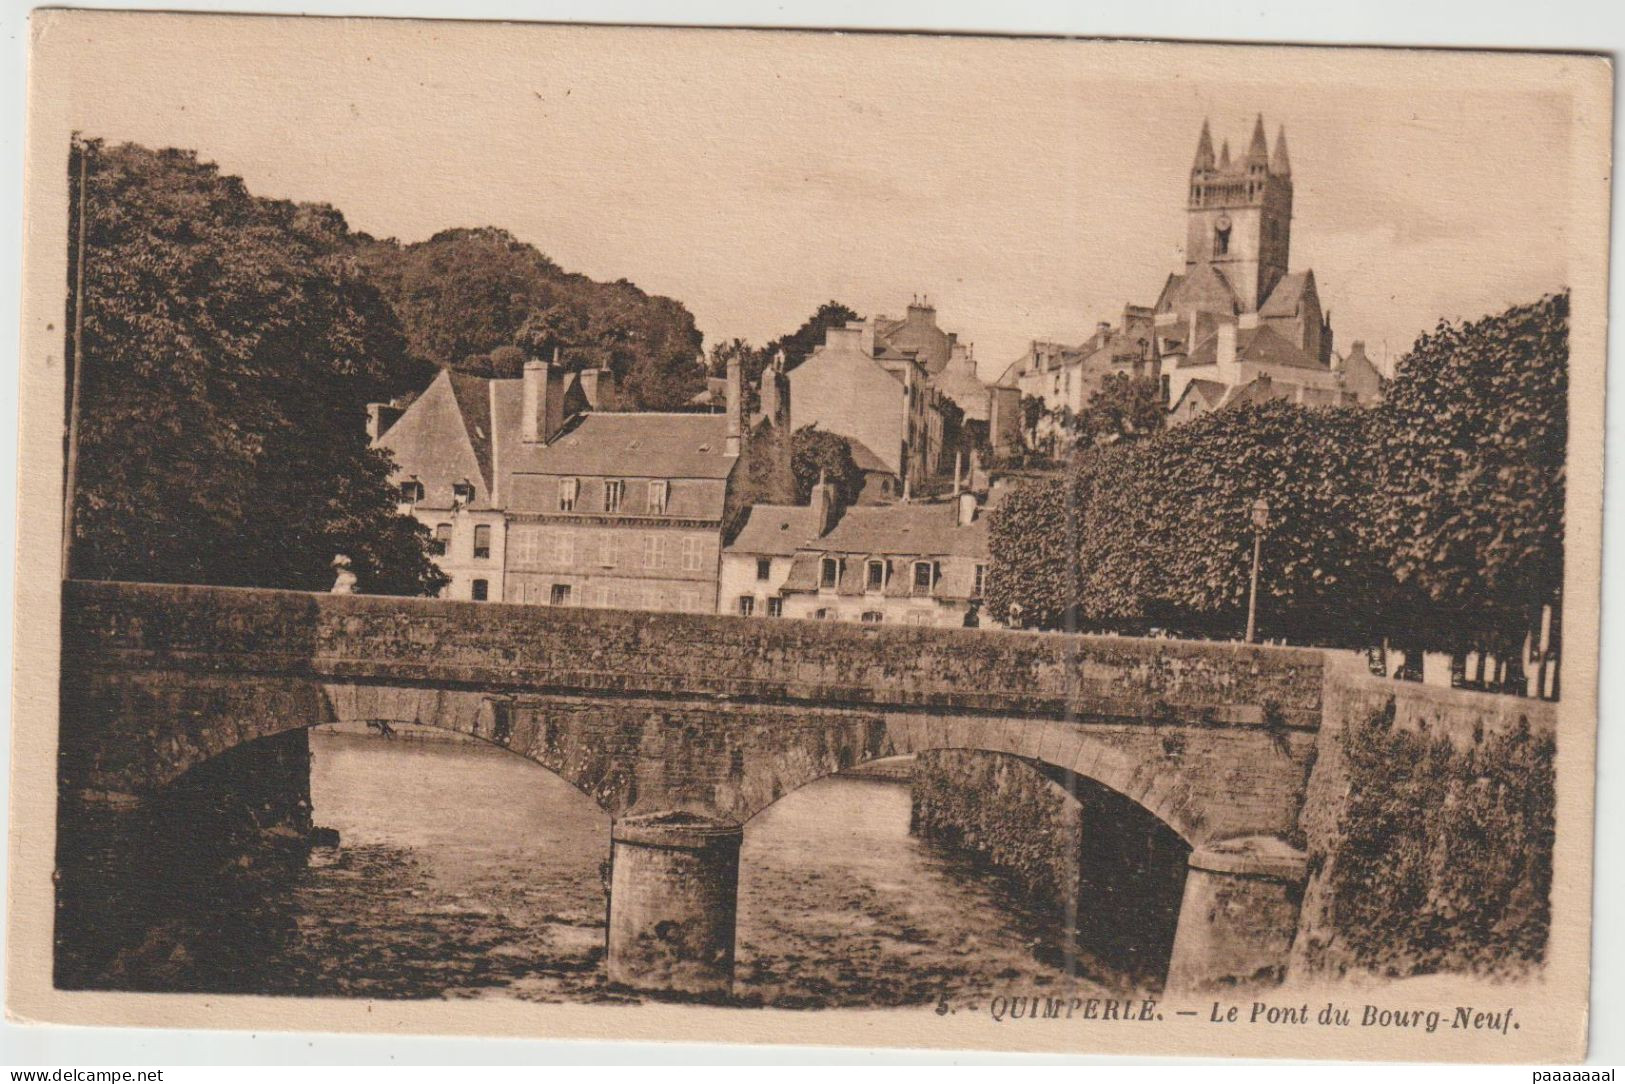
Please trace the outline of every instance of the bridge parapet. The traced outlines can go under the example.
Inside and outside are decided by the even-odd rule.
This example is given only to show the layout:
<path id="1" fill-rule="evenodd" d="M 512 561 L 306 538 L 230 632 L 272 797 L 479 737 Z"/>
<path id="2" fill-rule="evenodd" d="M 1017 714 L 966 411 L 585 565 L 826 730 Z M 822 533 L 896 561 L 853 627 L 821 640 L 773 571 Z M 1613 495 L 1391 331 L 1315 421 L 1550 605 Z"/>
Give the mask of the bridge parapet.
<path id="1" fill-rule="evenodd" d="M 946 710 L 1016 716 L 1250 724 L 1262 721 L 1266 710 L 1284 727 L 1317 729 L 1322 709 L 1323 659 L 1321 652 L 1226 643 L 911 627 L 564 608 L 205 587 L 79 581 L 65 585 L 63 642 L 66 669 L 153 669 L 359 681 L 417 683 L 481 689 L 834 705 L 892 710 Z"/>

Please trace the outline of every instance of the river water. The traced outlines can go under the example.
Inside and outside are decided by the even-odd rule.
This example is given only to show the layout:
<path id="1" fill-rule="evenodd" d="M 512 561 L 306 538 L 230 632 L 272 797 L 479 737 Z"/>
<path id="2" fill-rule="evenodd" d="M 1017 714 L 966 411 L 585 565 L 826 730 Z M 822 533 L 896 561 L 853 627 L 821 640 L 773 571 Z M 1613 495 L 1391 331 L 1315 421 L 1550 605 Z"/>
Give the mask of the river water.
<path id="1" fill-rule="evenodd" d="M 594 803 L 552 773 L 507 752 L 477 743 L 384 738 L 318 730 L 311 733 L 313 806 L 317 824 L 339 830 L 342 847 L 325 853 L 276 899 L 264 901 L 268 925 L 286 932 L 266 945 L 253 983 L 261 992 L 370 997 L 506 997 L 550 1001 L 632 1000 L 607 986 L 603 966 L 609 819 Z M 910 793 L 906 783 L 839 776 L 817 781 L 781 799 L 747 824 L 741 858 L 735 999 L 742 1003 L 800 1007 L 972 1003 L 998 992 L 1087 994 L 1122 988 L 1110 975 L 1086 980 L 1067 976 L 1053 922 L 1016 898 L 998 878 L 909 835 Z"/>

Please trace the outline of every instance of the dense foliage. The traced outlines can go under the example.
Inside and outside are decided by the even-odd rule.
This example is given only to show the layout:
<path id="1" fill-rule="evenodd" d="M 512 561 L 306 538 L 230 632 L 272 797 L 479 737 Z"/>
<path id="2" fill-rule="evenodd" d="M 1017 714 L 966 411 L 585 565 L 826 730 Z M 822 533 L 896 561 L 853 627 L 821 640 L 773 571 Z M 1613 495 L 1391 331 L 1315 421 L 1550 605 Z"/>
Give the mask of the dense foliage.
<path id="1" fill-rule="evenodd" d="M 810 426 L 793 431 L 790 464 L 794 487 L 793 502 L 803 504 L 809 501 L 813 487 L 822 475 L 834 486 L 837 499 L 843 506 L 855 504 L 863 487 L 863 476 L 853 457 L 848 439 Z"/>
<path id="2" fill-rule="evenodd" d="M 1265 636 L 1322 642 L 1366 643 L 1373 601 L 1384 580 L 1381 560 L 1369 552 L 1358 527 L 1372 472 L 1369 411 L 1304 409 L 1274 402 L 1214 414 L 1146 441 L 1089 450 L 1080 455 L 1064 479 L 1019 489 L 997 507 L 989 520 L 994 560 L 988 585 L 990 611 L 1003 621 L 1015 605 L 1019 623 L 1144 631 L 1150 625 L 1198 635 L 1231 632 L 1244 622 L 1253 542 L 1250 507 L 1262 495 L 1270 503 L 1270 528 L 1262 551 L 1259 620 Z"/>
<path id="3" fill-rule="evenodd" d="M 1543 605 L 1556 601 L 1563 574 L 1569 296 L 1560 293 L 1469 324 L 1444 324 L 1421 338 L 1399 362 L 1382 409 L 1388 423 L 1374 509 L 1396 579 L 1420 593 L 1415 623 L 1427 625 L 1429 644 L 1448 651 L 1484 646 L 1501 653 L 1538 625 Z"/>
<path id="4" fill-rule="evenodd" d="M 501 376 L 516 375 L 526 355 L 551 359 L 556 351 L 566 369 L 613 368 L 628 405 L 649 410 L 679 409 L 703 388 L 704 372 L 697 363 L 702 341 L 691 314 L 679 301 L 650 295 L 624 279 L 608 284 L 561 270 L 552 260 L 500 228 L 444 230 L 426 241 L 410 244 L 361 238 L 355 248 L 367 274 L 393 306 L 405 330 L 408 350 L 433 364 Z"/>
<path id="5" fill-rule="evenodd" d="M 1350 794 L 1339 824 L 1339 857 L 1330 868 L 1330 924 L 1341 933 L 1340 951 L 1354 966 L 1391 976 L 1448 971 L 1518 973 L 1543 960 L 1549 929 L 1555 807 L 1554 741 L 1532 735 L 1526 723 L 1511 732 L 1485 737 L 1463 751 L 1448 740 L 1395 727 L 1392 700 L 1385 709 L 1348 728 L 1345 746 Z"/>
<path id="6" fill-rule="evenodd" d="M 1244 625 L 1253 536 L 1248 508 L 1260 497 L 1271 505 L 1260 561 L 1259 631 L 1264 638 L 1355 646 L 1391 638 L 1405 647 L 1460 652 L 1477 647 L 1512 656 L 1546 603 L 1555 602 L 1562 578 L 1568 297 L 1556 295 L 1471 324 L 1442 325 L 1406 354 L 1380 408 L 1307 409 L 1275 401 L 1226 410 L 1138 439 L 1143 395 L 1126 380 L 1095 397 L 1089 429 L 1108 438 L 1081 443 L 1061 477 L 1019 483 L 990 516 L 989 610 L 995 618 L 1029 626 L 1144 630 L 1153 626 L 1196 635 L 1235 635 Z"/>
<path id="7" fill-rule="evenodd" d="M 364 404 L 406 391 L 423 377 L 403 362 L 402 332 L 388 304 L 355 267 L 344 218 L 330 208 L 261 199 L 190 152 L 92 144 L 75 154 L 70 173 L 76 189 L 80 154 L 88 155 L 83 356 L 72 358 L 82 380 L 72 574 L 80 577 L 317 589 L 332 585 L 335 554 L 349 555 L 363 590 L 380 593 L 429 593 L 444 582 L 428 558 L 427 532 L 396 512 L 388 458 L 367 446 Z"/>

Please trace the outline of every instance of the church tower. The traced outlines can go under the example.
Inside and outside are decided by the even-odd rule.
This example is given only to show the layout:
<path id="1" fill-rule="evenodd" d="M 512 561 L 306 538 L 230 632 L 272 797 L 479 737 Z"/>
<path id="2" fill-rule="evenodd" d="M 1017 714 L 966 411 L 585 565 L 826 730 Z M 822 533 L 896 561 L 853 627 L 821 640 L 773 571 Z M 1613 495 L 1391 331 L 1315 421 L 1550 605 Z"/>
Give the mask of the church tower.
<path id="1" fill-rule="evenodd" d="M 1237 295 L 1241 313 L 1255 312 L 1288 270 L 1292 208 L 1292 185 L 1284 129 L 1279 130 L 1273 156 L 1267 143 L 1262 117 L 1258 116 L 1246 155 L 1232 164 L 1227 143 L 1221 158 L 1215 161 L 1211 131 L 1204 120 L 1190 179 L 1186 252 L 1187 275 L 1204 265 L 1220 271 Z"/>

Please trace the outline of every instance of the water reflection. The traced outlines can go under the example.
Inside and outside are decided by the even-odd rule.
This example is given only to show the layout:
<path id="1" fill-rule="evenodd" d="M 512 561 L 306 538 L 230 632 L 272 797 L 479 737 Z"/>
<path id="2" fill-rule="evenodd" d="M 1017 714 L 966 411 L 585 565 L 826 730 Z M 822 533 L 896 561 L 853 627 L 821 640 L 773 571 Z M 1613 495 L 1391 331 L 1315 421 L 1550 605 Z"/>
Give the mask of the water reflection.
<path id="1" fill-rule="evenodd" d="M 315 863 L 280 897 L 265 901 L 253 921 L 290 932 L 266 952 L 257 984 L 263 992 L 375 997 L 512 997 L 541 1001 L 631 1000 L 606 986 L 603 963 L 609 819 L 592 801 L 555 775 L 510 753 L 474 742 L 430 740 L 410 729 L 395 740 L 350 733 L 312 732 L 312 796 L 317 823 L 338 830 L 343 846 Z M 831 776 L 780 799 L 747 825 L 742 853 L 735 997 L 743 1003 L 800 1006 L 931 1004 L 944 995 L 965 1002 L 1017 987 L 1027 991 L 1099 990 L 1103 984 L 1069 978 L 1055 925 L 1013 897 L 996 877 L 935 851 L 909 835 L 910 793 L 905 783 Z"/>

